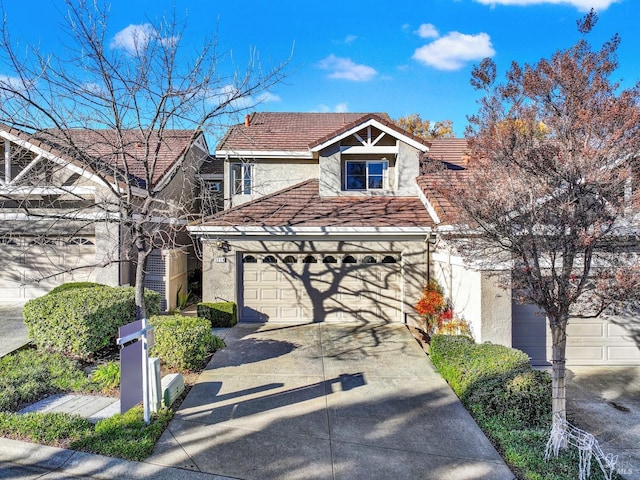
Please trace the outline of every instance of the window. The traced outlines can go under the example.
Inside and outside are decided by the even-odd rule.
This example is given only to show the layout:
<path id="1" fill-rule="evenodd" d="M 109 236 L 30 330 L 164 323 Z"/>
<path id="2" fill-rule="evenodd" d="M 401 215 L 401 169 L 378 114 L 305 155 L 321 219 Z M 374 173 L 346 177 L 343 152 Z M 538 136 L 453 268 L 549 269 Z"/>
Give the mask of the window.
<path id="1" fill-rule="evenodd" d="M 283 260 L 284 263 L 289 264 L 297 263 L 297 261 L 295 257 L 291 255 L 287 255 Z"/>
<path id="2" fill-rule="evenodd" d="M 337 263 L 337 261 L 335 257 L 330 255 L 323 257 L 323 263 Z"/>
<path id="3" fill-rule="evenodd" d="M 302 263 L 317 263 L 317 259 L 313 256 L 311 255 L 307 255 L 302 261 Z"/>
<path id="4" fill-rule="evenodd" d="M 277 263 L 277 262 L 276 258 L 272 255 L 267 255 L 267 256 L 263 258 L 262 262 L 265 263 L 273 264 Z"/>
<path id="5" fill-rule="evenodd" d="M 342 261 L 344 262 L 342 263 L 356 263 L 356 261 L 355 257 L 351 256 L 352 255 L 348 255 L 344 257 Z"/>
<path id="6" fill-rule="evenodd" d="M 376 261 L 375 257 L 371 256 L 365 256 L 363 260 L 362 259 L 362 263 L 367 264 L 372 264 L 376 263 Z"/>
<path id="7" fill-rule="evenodd" d="M 251 255 L 247 255 L 243 257 L 243 263 L 257 263 L 257 258 Z"/>
<path id="8" fill-rule="evenodd" d="M 252 165 L 244 164 L 234 164 L 231 167 L 232 175 L 233 194 L 251 194 L 252 188 Z"/>
<path id="9" fill-rule="evenodd" d="M 397 263 L 396 259 L 392 256 L 385 256 L 382 261 L 382 263 Z"/>
<path id="10" fill-rule="evenodd" d="M 345 186 L 346 190 L 375 190 L 387 188 L 387 179 L 388 163 L 385 159 L 381 161 L 347 161 L 345 167 Z"/>

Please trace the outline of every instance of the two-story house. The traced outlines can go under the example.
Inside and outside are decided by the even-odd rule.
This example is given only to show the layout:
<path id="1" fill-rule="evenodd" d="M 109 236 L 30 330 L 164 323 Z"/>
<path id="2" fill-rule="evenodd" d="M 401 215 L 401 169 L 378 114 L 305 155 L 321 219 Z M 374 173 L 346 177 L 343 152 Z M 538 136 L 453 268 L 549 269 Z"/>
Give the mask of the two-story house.
<path id="1" fill-rule="evenodd" d="M 416 315 L 412 308 L 428 275 L 428 244 L 434 223 L 421 198 L 421 192 L 416 183 L 421 155 L 428 151 L 429 143 L 402 130 L 383 114 L 329 113 L 253 113 L 245 122 L 230 129 L 216 150 L 216 158 L 224 163 L 226 210 L 188 228 L 191 233 L 201 238 L 203 261 L 203 301 L 225 300 L 238 302 L 241 321 L 327 321 L 349 319 L 403 321 Z"/>
<path id="2" fill-rule="evenodd" d="M 0 283 L 0 301 L 22 301 L 45 294 L 57 285 L 73 281 L 95 281 L 112 286 L 132 284 L 135 257 L 122 215 L 123 207 L 130 208 L 135 216 L 135 207 L 152 194 L 158 205 L 168 205 L 164 212 L 158 212 L 157 231 L 160 236 L 172 225 L 172 205 L 189 205 L 191 196 L 197 194 L 196 173 L 209 154 L 204 134 L 180 130 L 167 130 L 159 141 L 156 137 L 146 138 L 138 131 L 122 131 L 120 139 L 113 130 L 83 129 L 60 131 L 49 130 L 28 132 L 0 125 Z M 192 241 L 178 224 L 176 241 L 166 242 L 166 250 L 154 250 L 148 261 L 145 285 L 165 295 L 166 308 L 175 306 L 177 288 L 187 291 L 187 249 Z M 155 163 L 150 170 L 144 162 L 149 159 Z M 148 180 L 153 188 L 145 188 Z"/>

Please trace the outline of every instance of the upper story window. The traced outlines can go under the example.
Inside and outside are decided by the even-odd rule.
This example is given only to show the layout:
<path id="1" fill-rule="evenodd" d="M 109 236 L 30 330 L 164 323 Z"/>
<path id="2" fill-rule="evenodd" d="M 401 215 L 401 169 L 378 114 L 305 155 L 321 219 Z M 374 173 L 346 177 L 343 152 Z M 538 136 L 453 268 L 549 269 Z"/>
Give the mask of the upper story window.
<path id="1" fill-rule="evenodd" d="M 247 195 L 252 193 L 252 165 L 246 164 L 233 164 L 231 167 L 233 191 L 233 194 L 245 194 Z"/>
<path id="2" fill-rule="evenodd" d="M 347 161 L 345 165 L 345 186 L 346 190 L 378 190 L 387 188 L 388 182 L 388 161 L 383 160 L 377 161 Z"/>

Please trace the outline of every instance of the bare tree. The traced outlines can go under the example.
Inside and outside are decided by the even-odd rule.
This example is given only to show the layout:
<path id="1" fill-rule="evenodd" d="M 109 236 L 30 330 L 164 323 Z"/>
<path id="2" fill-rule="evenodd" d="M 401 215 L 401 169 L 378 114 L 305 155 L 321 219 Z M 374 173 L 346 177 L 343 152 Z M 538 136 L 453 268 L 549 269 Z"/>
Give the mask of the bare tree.
<path id="1" fill-rule="evenodd" d="M 65 222 L 67 234 L 71 224 L 79 233 L 88 223 L 97 222 L 118 226 L 117 241 L 132 246 L 125 255 L 135 263 L 136 302 L 139 319 L 146 314 L 143 291 L 146 262 L 153 249 L 176 245 L 187 221 L 193 218 L 197 187 L 193 177 L 208 151 L 203 136 L 228 121 L 229 117 L 255 105 L 260 95 L 282 79 L 285 62 L 263 72 L 254 52 L 244 73 L 224 70 L 226 57 L 217 54 L 215 38 L 204 40 L 197 51 L 182 45 L 185 26 L 174 16 L 129 27 L 128 41 L 107 36 L 108 8 L 102 1 L 64 0 L 66 12 L 62 54 L 49 54 L 31 46 L 21 46 L 11 38 L 6 18 L 1 29 L 0 119 L 15 136 L 17 145 L 26 138 L 42 148 L 44 157 L 23 161 L 46 165 L 50 170 L 40 181 L 57 182 L 56 197 L 22 200 L 5 188 L 3 207 L 48 221 L 52 228 Z M 69 160 L 79 177 L 90 177 L 101 185 L 99 191 L 89 193 L 79 190 L 77 179 L 55 174 L 67 168 L 47 160 L 47 152 Z M 30 188 L 35 188 L 39 180 L 34 167 L 22 180 Z M 17 152 L 4 152 L 17 165 Z M 2 184 L 17 183 L 5 175 Z M 122 261 L 115 257 L 106 261 Z"/>
<path id="2" fill-rule="evenodd" d="M 552 333 L 553 418 L 565 418 L 565 391 L 566 327 L 570 318 L 593 316 L 637 302 L 640 273 L 638 266 L 637 211 L 639 196 L 637 180 L 640 137 L 639 86 L 624 89 L 610 79 L 617 66 L 615 53 L 620 39 L 616 35 L 596 52 L 583 37 L 573 46 L 533 65 L 512 64 L 504 83 L 496 83 L 496 65 L 488 58 L 473 70 L 472 85 L 485 92 L 478 114 L 471 117 L 467 133 L 471 154 L 468 170 L 443 172 L 435 163 L 429 166 L 431 187 L 459 211 L 456 223 L 467 226 L 466 239 L 450 237 L 450 241 L 476 262 L 483 257 L 494 266 L 502 261 L 511 266 L 509 282 L 521 301 L 537 305 L 547 317 Z M 596 14 L 592 10 L 578 25 L 582 33 L 587 34 L 597 21 Z"/>

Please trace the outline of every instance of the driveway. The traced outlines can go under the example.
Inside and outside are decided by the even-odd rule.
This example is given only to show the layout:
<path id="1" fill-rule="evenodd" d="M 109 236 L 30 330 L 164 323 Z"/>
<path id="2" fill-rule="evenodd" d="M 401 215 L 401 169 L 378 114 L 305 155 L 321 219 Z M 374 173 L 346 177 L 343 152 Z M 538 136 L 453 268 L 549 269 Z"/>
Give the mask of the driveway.
<path id="1" fill-rule="evenodd" d="M 511 480 L 513 475 L 410 334 L 404 325 L 307 324 L 303 325 L 237 325 L 226 336 L 227 347 L 216 354 L 184 401 L 146 463 L 183 468 L 244 480 L 293 479 L 458 479 L 478 479 Z"/>
<path id="2" fill-rule="evenodd" d="M 617 471 L 628 480 L 640 480 L 640 366 L 601 367 L 593 366 L 568 367 L 567 378 L 567 406 L 569 420 L 595 436 L 605 453 L 611 453 L 618 456 Z"/>
<path id="3" fill-rule="evenodd" d="M 27 333 L 27 329 L 23 321 L 22 312 L 24 305 L 21 301 L 14 303 L 0 303 L 0 357 L 1 357 L 15 350 L 28 343 Z"/>

